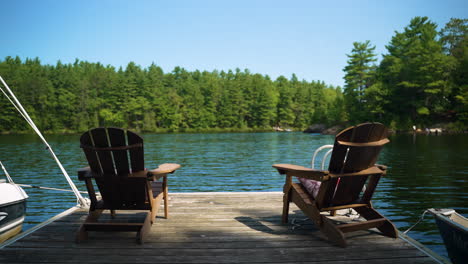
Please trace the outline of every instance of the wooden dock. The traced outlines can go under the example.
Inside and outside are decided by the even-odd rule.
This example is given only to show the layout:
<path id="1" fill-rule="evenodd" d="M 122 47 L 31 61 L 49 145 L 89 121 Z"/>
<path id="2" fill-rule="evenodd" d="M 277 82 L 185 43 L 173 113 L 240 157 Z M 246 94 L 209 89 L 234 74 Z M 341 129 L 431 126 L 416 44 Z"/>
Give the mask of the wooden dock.
<path id="1" fill-rule="evenodd" d="M 80 209 L 55 221 L 31 234 L 0 250 L 0 263 L 172 263 L 336 263 L 436 263 L 433 259 L 403 240 L 380 236 L 377 231 L 364 231 L 348 234 L 348 248 L 341 248 L 329 243 L 321 233 L 309 221 L 305 221 L 300 227 L 292 230 L 290 225 L 281 225 L 282 193 L 276 192 L 254 193 L 170 193 L 169 219 L 158 218 L 153 225 L 147 242 L 141 245 L 135 243 L 135 233 L 121 233 L 91 232 L 88 241 L 78 244 L 74 242 L 75 233 L 87 214 L 85 210 Z M 303 219 L 304 215 L 292 204 L 290 210 L 290 219 Z"/>

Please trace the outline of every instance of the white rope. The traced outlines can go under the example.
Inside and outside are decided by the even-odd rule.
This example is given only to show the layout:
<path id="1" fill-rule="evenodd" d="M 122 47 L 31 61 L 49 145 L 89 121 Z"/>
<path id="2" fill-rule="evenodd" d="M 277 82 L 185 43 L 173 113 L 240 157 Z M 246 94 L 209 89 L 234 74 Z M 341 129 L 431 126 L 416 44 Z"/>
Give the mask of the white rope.
<path id="1" fill-rule="evenodd" d="M 418 224 L 422 221 L 426 213 L 430 211 L 429 210 L 425 210 L 422 214 L 418 221 L 413 225 L 405 231 L 402 233 L 405 234 L 405 235 Z"/>
<path id="2" fill-rule="evenodd" d="M 35 124 L 21 104 L 12 91 L 0 75 L 0 80 L 7 91 L 9 95 L 6 95 L 6 93 L 0 86 L 0 88 L 7 97 L 8 99 L 15 107 L 36 133 L 40 138 L 46 146 L 46 148 L 54 159 L 65 177 L 72 190 L 77 198 L 79 204 L 84 207 L 88 206 L 88 202 L 81 194 L 64 168 L 60 161 L 55 154 L 51 147 Z"/>
<path id="3" fill-rule="evenodd" d="M 7 178 L 7 179 L 9 182 L 10 183 L 14 184 L 13 180 L 12 179 L 6 169 L 1 161 L 0 162 L 1 167 L 5 174 Z"/>
<path id="4" fill-rule="evenodd" d="M 73 192 L 73 190 L 65 189 L 56 188 L 50 187 L 46 187 L 33 185 L 21 184 L 15 184 L 22 187 L 33 188 L 49 190 L 60 191 L 69 192 Z M 80 193 L 88 193 L 85 191 L 80 191 Z"/>

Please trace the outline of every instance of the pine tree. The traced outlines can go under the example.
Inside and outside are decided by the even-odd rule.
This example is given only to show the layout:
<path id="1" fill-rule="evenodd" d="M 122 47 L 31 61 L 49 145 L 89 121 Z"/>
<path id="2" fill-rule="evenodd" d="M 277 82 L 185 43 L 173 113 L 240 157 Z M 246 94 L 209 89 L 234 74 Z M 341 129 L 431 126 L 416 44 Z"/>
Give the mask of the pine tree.
<path id="1" fill-rule="evenodd" d="M 293 124 L 295 119 L 293 109 L 293 93 L 289 81 L 283 76 L 279 76 L 275 82 L 277 86 L 277 89 L 279 93 L 277 108 L 277 120 L 276 124 L 280 126 L 288 127 Z"/>
<path id="2" fill-rule="evenodd" d="M 365 97 L 366 89 L 371 86 L 374 78 L 375 67 L 372 63 L 376 61 L 375 54 L 374 55 L 375 46 L 371 46 L 370 41 L 368 40 L 365 42 L 354 42 L 351 54 L 347 55 L 349 59 L 348 64 L 344 69 L 346 73 L 344 78 L 346 83 L 344 89 L 345 101 L 346 107 L 350 113 L 349 117 L 350 121 L 355 122 L 364 121 L 367 114 L 364 110 L 367 103 Z"/>
<path id="3" fill-rule="evenodd" d="M 443 53 L 443 48 L 441 42 L 437 38 L 436 24 L 428 20 L 428 17 L 414 17 L 402 33 L 397 32 L 387 47 L 389 54 L 385 55 L 380 67 L 384 89 L 388 89 L 388 96 L 392 98 L 389 110 L 397 116 L 402 127 L 407 128 L 415 124 L 421 124 L 423 125 L 444 112 L 449 103 L 447 97 L 450 93 L 449 70 L 453 65 L 453 59 Z"/>
<path id="4" fill-rule="evenodd" d="M 451 56 L 455 59 L 455 65 L 451 70 L 450 74 L 453 85 L 449 99 L 451 103 L 451 109 L 455 113 L 455 117 L 459 122 L 460 129 L 468 129 L 468 19 L 460 19 L 452 18 L 440 32 L 441 40 L 447 54 Z"/>

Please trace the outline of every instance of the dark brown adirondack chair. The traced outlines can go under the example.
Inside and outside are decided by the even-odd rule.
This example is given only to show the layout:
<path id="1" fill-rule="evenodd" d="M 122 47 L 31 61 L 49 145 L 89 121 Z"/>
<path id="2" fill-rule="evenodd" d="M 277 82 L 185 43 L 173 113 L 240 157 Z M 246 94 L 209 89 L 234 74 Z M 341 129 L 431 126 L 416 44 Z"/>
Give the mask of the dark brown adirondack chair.
<path id="1" fill-rule="evenodd" d="M 88 231 L 137 231 L 137 242 L 142 244 L 154 220 L 162 199 L 164 199 L 164 207 L 165 217 L 168 218 L 168 198 L 167 175 L 180 168 L 180 164 L 163 164 L 153 171 L 145 169 L 144 162 L 143 139 L 135 133 L 118 128 L 95 128 L 84 133 L 80 139 L 81 146 L 89 163 L 89 167 L 78 170 L 78 176 L 80 180 L 85 181 L 86 186 L 91 202 L 88 216 L 79 229 L 76 238 L 77 243 L 88 238 Z M 123 222 L 116 218 L 115 210 L 144 210 L 146 214 L 143 221 L 135 222 L 135 219 Z M 104 210 L 110 210 L 111 218 L 105 221 L 98 220 Z M 98 198 L 95 192 L 92 178 L 99 189 L 101 198 Z"/>
<path id="2" fill-rule="evenodd" d="M 277 164 L 273 165 L 280 173 L 286 175 L 286 182 L 284 188 L 283 223 L 288 223 L 289 203 L 294 202 L 315 224 L 330 240 L 343 247 L 347 245 L 344 233 L 373 228 L 377 228 L 383 235 L 395 238 L 397 237 L 397 231 L 394 225 L 372 207 L 371 199 L 379 180 L 386 172 L 386 166 L 374 165 L 384 144 L 388 143 L 386 127 L 379 123 L 364 123 L 344 130 L 336 136 L 328 171 L 316 170 L 301 166 L 286 164 Z M 367 220 L 354 223 L 342 224 L 336 224 L 322 212 L 329 211 L 331 216 L 335 216 L 335 210 L 352 208 Z M 307 191 L 301 183 L 293 183 L 292 176 L 314 180 L 322 182 L 315 198 Z M 365 191 L 362 186 L 366 186 Z"/>

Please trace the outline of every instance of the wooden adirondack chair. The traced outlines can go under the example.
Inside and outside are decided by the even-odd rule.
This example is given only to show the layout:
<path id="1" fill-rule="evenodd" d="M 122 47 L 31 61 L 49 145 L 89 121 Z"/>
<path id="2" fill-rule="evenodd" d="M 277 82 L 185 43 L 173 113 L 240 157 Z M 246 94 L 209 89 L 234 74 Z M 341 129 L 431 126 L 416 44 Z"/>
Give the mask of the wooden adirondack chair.
<path id="1" fill-rule="evenodd" d="M 284 187 L 283 224 L 288 222 L 289 203 L 294 202 L 315 224 L 330 240 L 345 248 L 347 244 L 344 233 L 373 228 L 377 228 L 383 235 L 395 238 L 397 237 L 397 231 L 394 225 L 372 207 L 371 199 L 379 180 L 386 172 L 386 166 L 374 165 L 384 144 L 388 143 L 386 127 L 379 123 L 364 123 L 344 130 L 336 136 L 328 171 L 316 170 L 301 166 L 286 164 L 277 164 L 273 165 L 280 173 L 286 175 L 286 181 Z M 342 224 L 336 224 L 321 212 L 329 211 L 331 216 L 335 215 L 335 210 L 352 208 L 367 220 L 354 223 Z M 301 183 L 293 183 L 292 178 L 293 176 L 315 180 L 321 182 L 318 193 L 315 198 L 307 191 Z M 362 186 L 366 186 L 365 191 Z"/>
<path id="2" fill-rule="evenodd" d="M 164 207 L 165 217 L 168 218 L 168 198 L 167 175 L 180 168 L 180 164 L 163 164 L 153 171 L 145 169 L 144 162 L 143 139 L 135 133 L 118 128 L 96 128 L 84 133 L 80 139 L 81 146 L 89 163 L 89 167 L 78 170 L 78 178 L 85 182 L 91 202 L 88 216 L 77 232 L 76 241 L 79 242 L 88 238 L 88 231 L 137 231 L 137 242 L 142 244 L 151 225 L 154 221 L 162 199 L 164 199 Z M 143 222 L 134 222 L 135 219 L 123 222 L 116 219 L 115 210 L 143 210 L 147 212 Z M 111 211 L 111 219 L 106 221 L 98 221 L 102 213 L 106 209 Z M 100 192 L 100 200 L 96 195 L 92 180 L 93 178 Z"/>

